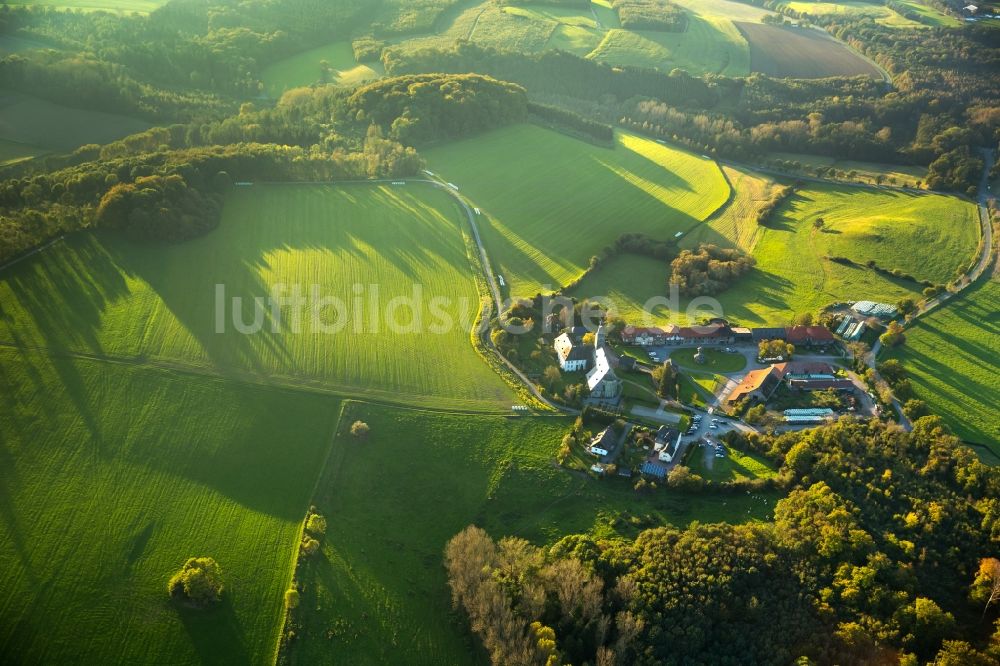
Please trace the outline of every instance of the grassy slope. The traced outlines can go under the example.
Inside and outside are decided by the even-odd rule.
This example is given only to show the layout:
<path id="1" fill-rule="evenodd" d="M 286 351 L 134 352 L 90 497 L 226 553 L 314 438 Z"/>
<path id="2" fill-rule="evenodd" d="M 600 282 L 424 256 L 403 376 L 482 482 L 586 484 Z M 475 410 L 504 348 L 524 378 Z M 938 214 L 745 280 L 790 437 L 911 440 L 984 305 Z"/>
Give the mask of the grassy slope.
<path id="1" fill-rule="evenodd" d="M 0 141 L 16 142 L 31 147 L 37 152 L 48 150 L 69 151 L 88 143 L 107 143 L 148 128 L 150 124 L 137 119 L 121 115 L 79 109 L 56 104 L 31 96 L 9 91 L 0 91 Z"/>
<path id="2" fill-rule="evenodd" d="M 731 22 L 725 19 L 690 15 L 687 29 L 680 33 L 623 30 L 619 29 L 610 30 L 599 45 L 589 56 L 598 60 L 615 64 L 631 65 L 656 68 L 666 72 L 679 67 L 695 74 L 712 73 L 730 76 L 744 76 L 749 74 L 749 50 L 746 42 Z"/>
<path id="3" fill-rule="evenodd" d="M 336 438 L 330 464 L 321 484 L 317 504 L 332 519 L 323 555 L 307 572 L 302 603 L 305 625 L 293 650 L 294 664 L 308 664 L 331 660 L 351 664 L 403 663 L 414 664 L 468 663 L 471 650 L 458 623 L 446 621 L 451 607 L 440 555 L 448 538 L 472 522 L 497 535 L 514 535 L 545 544 L 566 534 L 590 531 L 598 535 L 629 534 L 655 521 L 683 525 L 695 519 L 707 522 L 766 518 L 773 503 L 750 502 L 744 497 L 683 496 L 664 491 L 638 496 L 628 482 L 612 479 L 597 481 L 556 468 L 552 462 L 562 435 L 571 422 L 565 418 L 463 417 L 352 404 L 341 422 L 344 426 L 360 418 L 371 425 L 371 439 L 361 443 L 345 435 Z"/>
<path id="4" fill-rule="evenodd" d="M 737 247 L 746 252 L 752 252 L 762 229 L 756 222 L 758 212 L 769 199 L 778 185 L 771 179 L 751 171 L 723 165 L 722 169 L 733 189 L 733 197 L 730 203 L 684 237 L 681 241 L 681 246 L 688 249 L 696 248 L 700 243 L 711 243 L 722 246 Z"/>
<path id="5" fill-rule="evenodd" d="M 964 23 L 956 17 L 944 13 L 917 0 L 898 0 L 901 4 L 905 5 L 915 12 L 919 14 L 925 19 L 931 21 L 935 26 L 948 27 L 961 27 Z"/>
<path id="6" fill-rule="evenodd" d="M 997 396 L 997 378 L 1000 374 L 1000 355 L 996 349 L 1000 328 L 1000 283 L 994 280 L 973 286 L 956 301 L 922 318 L 907 332 L 905 344 L 892 352 L 891 356 L 901 359 L 909 373 L 918 398 L 926 401 L 934 413 L 943 417 L 957 435 L 968 441 L 989 445 L 995 453 L 1000 453 L 1000 422 L 996 419 L 1000 409 L 1000 400 Z"/>
<path id="7" fill-rule="evenodd" d="M 333 399 L 181 376 L 168 372 L 82 361 L 52 360 L 0 349 L 0 393 L 5 399 L 0 424 L 0 659 L 6 663 L 270 663 L 298 525 L 308 505 L 310 490 L 327 451 L 337 409 Z M 166 597 L 166 581 L 188 556 L 210 555 L 221 564 L 227 588 L 223 605 L 212 611 L 177 610 Z"/>
<path id="8" fill-rule="evenodd" d="M 378 78 L 384 74 L 381 64 L 376 62 L 359 64 L 354 59 L 351 43 L 347 41 L 340 41 L 306 51 L 274 63 L 263 70 L 261 76 L 268 94 L 276 98 L 287 89 L 318 83 L 321 75 L 320 62 L 326 60 L 332 69 L 332 76 L 330 83 L 351 87 Z"/>
<path id="9" fill-rule="evenodd" d="M 528 295 L 569 282 L 583 271 L 590 257 L 624 232 L 642 232 L 663 240 L 702 221 L 727 199 L 728 187 L 714 162 L 626 133 L 619 133 L 615 150 L 598 147 L 528 124 L 501 129 L 476 138 L 429 150 L 426 155 L 432 169 L 461 186 L 462 193 L 485 212 L 481 228 L 494 268 L 503 274 L 514 295 Z"/>
<path id="10" fill-rule="evenodd" d="M 468 332 L 480 304 L 463 240 L 464 224 L 451 198 L 442 192 L 418 185 L 395 188 L 360 185 L 336 187 L 300 185 L 239 188 L 229 198 L 220 227 L 204 237 L 175 246 L 133 244 L 111 235 L 78 235 L 9 270 L 0 285 L 0 342 L 179 362 L 223 375 L 269 382 L 300 383 L 395 401 L 486 410 L 510 406 L 509 388 L 474 354 Z M 307 296 L 315 283 L 321 297 L 337 296 L 346 304 L 345 328 L 337 334 L 321 333 L 307 315 L 298 334 L 289 331 L 290 317 L 285 315 L 286 328 L 275 334 L 269 325 L 256 335 L 242 335 L 227 321 L 225 334 L 216 333 L 216 284 L 225 284 L 227 296 L 243 296 L 244 320 L 252 322 L 252 298 L 266 296 L 274 284 L 299 285 Z M 366 312 L 372 284 L 378 285 L 383 314 L 391 298 L 422 289 L 422 331 L 438 320 L 428 308 L 431 297 L 450 297 L 453 305 L 443 308 L 457 323 L 442 334 L 391 333 L 383 316 L 377 334 L 356 314 L 354 285 L 360 285 Z M 333 324 L 337 315 L 329 307 L 321 311 L 322 321 Z M 406 325 L 411 318 L 404 307 L 395 320 Z M 361 322 L 363 335 L 354 335 L 355 321 Z"/>
<path id="11" fill-rule="evenodd" d="M 802 165 L 832 167 L 845 172 L 856 171 L 859 181 L 873 183 L 878 175 L 894 179 L 897 185 L 915 185 L 917 181 L 923 181 L 927 176 L 927 167 L 883 164 L 856 161 L 838 160 L 828 157 L 794 153 L 782 153 L 778 152 L 769 154 L 769 158 L 801 163 Z"/>
<path id="12" fill-rule="evenodd" d="M 906 194 L 887 190 L 868 190 L 830 185 L 812 185 L 802 190 L 775 215 L 769 228 L 761 228 L 753 252 L 758 265 L 744 280 L 718 296 L 724 315 L 736 321 L 752 325 L 777 325 L 789 322 L 795 314 L 816 310 L 835 301 L 870 299 L 892 303 L 906 295 L 917 296 L 922 288 L 910 281 L 889 279 L 866 268 L 845 266 L 821 259 L 825 255 L 849 257 L 861 264 L 872 258 L 885 268 L 898 268 L 921 279 L 945 282 L 974 255 L 978 244 L 978 226 L 973 205 L 951 196 Z M 578 296 L 611 295 L 620 314 L 639 325 L 647 299 L 664 296 L 668 269 L 657 261 L 628 256 L 617 258 L 586 278 L 573 294 Z M 680 301 L 681 312 L 671 313 L 665 305 L 653 308 L 646 324 L 685 323 L 699 314 L 686 315 L 687 300 Z M 699 242 L 731 243 L 721 222 L 718 231 L 705 224 L 698 228 L 683 241 L 688 248 Z M 822 216 L 826 223 L 826 232 L 815 231 L 812 221 Z M 738 193 L 729 207 L 744 205 Z M 743 220 L 743 229 L 753 224 L 752 220 Z"/>
<path id="13" fill-rule="evenodd" d="M 784 3 L 790 9 L 815 16 L 841 15 L 855 17 L 871 17 L 878 23 L 889 27 L 902 28 L 924 28 L 923 24 L 907 19 L 888 7 L 862 2 L 809 2 L 793 1 Z"/>
<path id="14" fill-rule="evenodd" d="M 589 275 L 575 288 L 566 294 L 579 299 L 603 297 L 613 312 L 635 326 L 654 326 L 672 319 L 669 304 L 656 299 L 666 294 L 670 271 L 669 263 L 642 256 L 622 255 L 609 260 L 597 271 Z"/>
<path id="15" fill-rule="evenodd" d="M 793 314 L 815 310 L 833 301 L 869 299 L 890 302 L 919 291 L 915 283 L 888 279 L 867 269 L 845 266 L 821 259 L 824 255 L 847 256 L 860 263 L 874 258 L 882 267 L 901 269 L 920 278 L 945 281 L 955 270 L 973 257 L 979 238 L 974 206 L 958 199 L 936 195 L 917 195 L 816 184 L 799 191 L 774 217 L 769 228 L 764 229 L 754 251 L 758 266 L 745 281 L 721 295 L 720 300 L 728 316 L 750 323 L 781 323 L 789 320 Z M 812 227 L 817 216 L 825 218 L 827 231 L 819 232 Z"/>

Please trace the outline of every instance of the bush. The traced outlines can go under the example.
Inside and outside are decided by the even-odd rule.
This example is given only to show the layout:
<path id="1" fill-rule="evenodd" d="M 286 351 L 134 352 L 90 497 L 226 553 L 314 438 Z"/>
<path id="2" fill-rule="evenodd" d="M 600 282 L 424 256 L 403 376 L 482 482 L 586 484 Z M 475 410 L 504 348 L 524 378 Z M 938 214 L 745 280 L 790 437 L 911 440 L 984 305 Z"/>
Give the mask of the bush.
<path id="1" fill-rule="evenodd" d="M 354 437 L 360 439 L 366 439 L 370 433 L 370 428 L 366 422 L 358 420 L 351 425 L 350 434 Z"/>
<path id="2" fill-rule="evenodd" d="M 184 598 L 198 605 L 205 606 L 219 601 L 224 588 L 222 580 L 221 570 L 217 562 L 212 558 L 208 557 L 189 558 L 180 571 L 173 575 L 168 584 L 168 593 L 175 599 Z"/>
<path id="3" fill-rule="evenodd" d="M 313 555 L 320 550 L 320 545 L 319 541 L 307 535 L 303 537 L 300 547 L 301 554 L 306 557 Z"/>
<path id="4" fill-rule="evenodd" d="M 297 589 L 291 588 L 285 592 L 284 598 L 285 608 L 291 610 L 297 608 L 300 602 L 300 595 Z"/>
<path id="5" fill-rule="evenodd" d="M 307 519 L 305 527 L 306 531 L 314 535 L 319 536 L 324 536 L 328 525 L 325 517 L 317 513 L 312 513 Z"/>

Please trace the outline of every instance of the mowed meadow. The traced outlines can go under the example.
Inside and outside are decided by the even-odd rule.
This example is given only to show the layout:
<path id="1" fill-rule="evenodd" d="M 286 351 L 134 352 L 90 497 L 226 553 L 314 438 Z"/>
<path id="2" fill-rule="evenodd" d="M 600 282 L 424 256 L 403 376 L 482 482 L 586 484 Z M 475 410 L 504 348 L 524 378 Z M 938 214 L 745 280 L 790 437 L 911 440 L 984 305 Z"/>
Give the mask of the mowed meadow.
<path id="1" fill-rule="evenodd" d="M 663 524 L 685 526 L 695 520 L 703 522 L 769 520 L 777 495 L 688 495 L 663 488 L 652 494 L 637 494 L 628 480 L 610 478 L 599 481 L 556 467 L 554 458 L 571 419 L 567 417 L 470 416 L 348 402 L 314 502 L 331 520 L 320 557 L 308 561 L 301 571 L 301 603 L 296 613 L 297 631 L 287 655 L 291 664 L 342 663 L 354 664 L 458 664 L 475 662 L 476 646 L 463 620 L 453 614 L 441 555 L 448 539 L 469 524 L 477 524 L 496 536 L 514 535 L 540 545 L 555 542 L 564 535 L 587 532 L 602 538 L 633 536 L 641 529 Z M 369 438 L 360 441 L 347 433 L 348 425 L 359 418 L 371 426 Z"/>
<path id="2" fill-rule="evenodd" d="M 204 237 L 175 246 L 139 245 L 110 234 L 79 234 L 5 271 L 0 287 L 0 342 L 20 348 L 32 346 L 194 369 L 236 379 L 299 386 L 391 401 L 489 411 L 510 406 L 511 394 L 507 386 L 478 356 L 470 344 L 470 330 L 480 305 L 464 237 L 468 225 L 451 196 L 428 185 L 387 186 L 261 185 L 236 189 L 227 200 L 220 226 Z M 291 296 L 296 286 L 307 301 L 295 332 L 294 308 L 283 308 L 278 318 L 266 302 L 261 308 L 261 331 L 241 334 L 236 323 L 252 324 L 256 318 L 254 299 L 267 299 L 276 285 L 285 285 L 280 295 Z M 338 299 L 340 303 L 313 299 L 313 284 L 320 299 Z M 416 301 L 415 308 L 398 299 Z M 226 291 L 220 300 L 217 285 Z"/>
<path id="3" fill-rule="evenodd" d="M 503 275 L 512 295 L 523 296 L 554 290 L 578 277 L 588 265 L 590 257 L 625 233 L 641 232 L 659 240 L 667 240 L 698 225 L 726 202 L 730 188 L 714 161 L 626 132 L 618 132 L 613 148 L 601 147 L 532 125 L 516 125 L 426 151 L 430 168 L 447 180 L 455 182 L 471 203 L 482 210 L 480 229 L 494 269 Z"/>
<path id="4" fill-rule="evenodd" d="M 0 349 L 0 651 L 6 663 L 219 663 L 270 664 L 277 642 L 283 593 L 289 583 L 299 525 L 308 506 L 315 481 L 328 452 L 338 410 L 336 398 L 281 391 L 136 366 L 64 358 Z M 222 568 L 225 586 L 223 603 L 203 612 L 170 603 L 166 582 L 188 557 L 213 556 Z"/>

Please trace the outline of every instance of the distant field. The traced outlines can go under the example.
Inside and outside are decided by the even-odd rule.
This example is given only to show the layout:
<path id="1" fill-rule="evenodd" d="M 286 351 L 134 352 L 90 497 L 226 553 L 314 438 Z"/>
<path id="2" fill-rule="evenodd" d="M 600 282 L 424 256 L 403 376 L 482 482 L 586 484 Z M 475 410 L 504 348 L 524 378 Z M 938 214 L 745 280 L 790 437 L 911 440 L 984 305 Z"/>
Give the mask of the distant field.
<path id="1" fill-rule="evenodd" d="M 714 162 L 629 133 L 619 133 L 613 151 L 531 125 L 520 125 L 497 130 L 479 137 L 442 146 L 425 152 L 431 168 L 460 186 L 462 193 L 484 212 L 480 225 L 494 268 L 503 274 L 514 295 L 530 295 L 568 283 L 585 270 L 591 256 L 625 232 L 642 232 L 659 239 L 670 239 L 676 232 L 690 229 L 726 201 L 729 188 Z"/>
<path id="2" fill-rule="evenodd" d="M 1000 283 L 993 279 L 972 287 L 954 302 L 920 319 L 907 331 L 905 343 L 891 352 L 891 356 L 903 362 L 914 386 L 916 396 L 927 402 L 933 413 L 941 416 L 957 435 L 968 441 L 988 445 L 995 454 L 1000 454 L 1000 399 L 997 392 L 997 378 L 1000 374 L 1000 351 L 996 342 L 1000 337 Z"/>
<path id="3" fill-rule="evenodd" d="M 351 404 L 341 423 L 362 419 L 371 426 L 371 436 L 365 443 L 339 435 L 315 504 L 332 518 L 322 557 L 306 570 L 300 616 L 304 621 L 290 655 L 294 663 L 407 664 L 469 664 L 473 649 L 462 621 L 444 621 L 451 616 L 449 592 L 441 562 L 445 541 L 472 522 L 494 534 L 519 536 L 538 544 L 550 543 L 569 533 L 589 532 L 601 537 L 635 534 L 640 528 L 661 524 L 686 525 L 695 519 L 704 522 L 769 519 L 775 497 L 760 501 L 740 494 L 722 497 L 682 495 L 663 490 L 650 494 L 636 494 L 630 482 L 613 478 L 597 481 L 559 469 L 552 462 L 570 420 L 563 417 L 543 418 L 470 417 Z"/>
<path id="4" fill-rule="evenodd" d="M 288 583 L 298 526 L 308 506 L 311 489 L 329 447 L 337 411 L 336 400 L 122 365 L 46 358 L 9 349 L 0 349 L 0 393 L 5 399 L 0 415 L 0 660 L 6 663 L 219 663 L 272 664 L 283 592 Z M 191 556 L 212 556 L 220 563 L 225 580 L 224 602 L 214 610 L 200 611 L 176 607 L 166 596 L 167 579 Z"/>
<path id="5" fill-rule="evenodd" d="M 12 164 L 25 160 L 30 159 L 44 153 L 43 149 L 33 146 L 4 140 L 0 140 L 0 166 Z"/>
<path id="6" fill-rule="evenodd" d="M 705 17 L 717 17 L 734 21 L 753 22 L 760 22 L 765 16 L 774 15 L 775 12 L 748 4 L 732 0 L 671 0 L 676 4 L 686 8 L 690 11 Z"/>
<path id="7" fill-rule="evenodd" d="M 267 93 L 273 97 L 278 97 L 287 89 L 320 83 L 322 76 L 321 61 L 326 60 L 331 69 L 331 75 L 327 82 L 349 87 L 379 78 L 384 75 L 384 68 L 377 62 L 360 64 L 355 61 L 350 41 L 342 41 L 333 43 L 303 52 L 273 64 L 263 70 L 262 77 Z"/>
<path id="8" fill-rule="evenodd" d="M 722 169 L 732 186 L 734 192 L 732 201 L 705 222 L 684 236 L 680 243 L 682 247 L 692 249 L 703 243 L 737 247 L 751 253 L 761 232 L 761 227 L 756 222 L 758 212 L 769 199 L 778 185 L 775 181 L 754 172 L 723 165 Z"/>
<path id="9" fill-rule="evenodd" d="M 923 181 L 927 175 L 927 167 L 880 164 L 842 160 L 820 156 L 791 153 L 770 153 L 767 158 L 799 163 L 808 166 L 817 166 L 832 167 L 840 171 L 849 172 L 855 172 L 857 181 L 875 183 L 878 176 L 883 176 L 887 184 L 903 186 L 915 186 L 918 181 Z"/>
<path id="10" fill-rule="evenodd" d="M 919 28 L 927 27 L 918 22 L 907 19 L 889 7 L 863 2 L 809 2 L 794 1 L 784 3 L 786 7 L 800 13 L 808 14 L 814 16 L 823 16 L 836 15 L 854 17 L 871 17 L 878 23 L 889 27 L 904 28 Z"/>
<path id="11" fill-rule="evenodd" d="M 52 103 L 32 96 L 10 91 L 0 91 L 0 141 L 21 144 L 27 152 L 69 151 L 88 143 L 107 143 L 148 128 L 149 124 L 141 120 L 121 115 L 79 109 Z"/>
<path id="12" fill-rule="evenodd" d="M 405 187 L 288 185 L 237 189 L 227 202 L 220 227 L 202 238 L 173 246 L 131 244 L 116 236 L 80 234 L 6 271 L 0 280 L 0 342 L 153 359 L 249 380 L 305 385 L 398 402 L 492 410 L 510 406 L 510 389 L 483 363 L 470 344 L 469 329 L 480 304 L 463 238 L 465 224 L 451 198 L 443 192 L 416 185 Z M 247 336 L 236 331 L 230 317 L 224 317 L 225 333 L 217 333 L 216 284 L 226 285 L 222 314 L 229 312 L 230 297 L 241 296 L 243 322 L 253 323 L 252 298 L 266 298 L 274 285 L 285 285 L 285 296 L 296 286 L 309 298 L 314 284 L 319 298 L 338 297 L 342 305 L 318 308 L 321 325 L 343 324 L 341 332 L 325 333 L 313 322 L 313 308 L 305 311 L 296 334 L 288 310 L 278 331 L 267 307 L 262 331 Z M 418 288 L 418 332 L 407 332 L 413 310 L 404 304 L 392 315 L 387 314 L 391 298 L 413 297 Z M 441 320 L 430 301 L 434 296 L 453 299 L 439 309 L 455 323 L 431 333 Z M 403 330 L 390 330 L 390 315 Z M 376 291 L 380 306 L 369 306 Z M 371 312 L 380 312 L 372 326 Z"/>
<path id="13" fill-rule="evenodd" d="M 620 29 L 610 30 L 589 57 L 608 63 L 654 68 L 668 72 L 675 68 L 682 68 L 694 74 L 711 73 L 732 76 L 745 76 L 750 73 L 750 57 L 746 42 L 730 20 L 715 18 L 706 18 L 690 15 L 687 30 L 680 33 L 641 31 L 632 31 Z"/>
<path id="14" fill-rule="evenodd" d="M 820 30 L 807 28 L 792 28 L 752 23 L 736 23 L 750 46 L 750 61 L 752 70 L 772 76 L 809 79 L 833 76 L 848 76 L 865 75 L 880 79 L 882 75 L 877 68 L 842 44 Z"/>
<path id="15" fill-rule="evenodd" d="M 936 26 L 949 27 L 961 27 L 964 23 L 956 17 L 944 13 L 917 0 L 896 0 L 901 4 L 905 6 Z"/>
<path id="16" fill-rule="evenodd" d="M 36 49 L 54 48 L 52 46 L 32 39 L 27 39 L 9 34 L 0 35 L 0 56 Z"/>
<path id="17" fill-rule="evenodd" d="M 18 2 L 9 4 L 28 6 L 32 5 L 52 7 L 60 9 L 70 9 L 80 11 L 95 11 L 100 10 L 112 12 L 129 12 L 148 13 L 165 4 L 168 0 L 22 0 Z"/>
<path id="18" fill-rule="evenodd" d="M 383 0 L 373 25 L 376 34 L 395 35 L 421 33 L 430 32 L 442 18 L 458 4 L 458 0 Z"/>
<path id="19" fill-rule="evenodd" d="M 862 2 L 809 2 L 793 1 L 784 3 L 785 6 L 798 12 L 816 16 L 822 16 L 834 14 L 872 17 L 877 23 L 896 28 L 923 28 L 925 24 L 907 18 L 886 6 Z M 943 13 L 916 0 L 899 0 L 900 4 L 904 5 L 911 11 L 921 16 L 927 23 L 939 26 L 957 27 L 962 24 L 958 19 Z"/>
<path id="20" fill-rule="evenodd" d="M 522 6 L 509 6 L 502 9 L 506 14 L 553 25 L 545 48 L 566 50 L 581 55 L 586 55 L 599 44 L 607 28 L 598 27 L 598 22 L 589 10 L 541 5 L 524 5 Z"/>

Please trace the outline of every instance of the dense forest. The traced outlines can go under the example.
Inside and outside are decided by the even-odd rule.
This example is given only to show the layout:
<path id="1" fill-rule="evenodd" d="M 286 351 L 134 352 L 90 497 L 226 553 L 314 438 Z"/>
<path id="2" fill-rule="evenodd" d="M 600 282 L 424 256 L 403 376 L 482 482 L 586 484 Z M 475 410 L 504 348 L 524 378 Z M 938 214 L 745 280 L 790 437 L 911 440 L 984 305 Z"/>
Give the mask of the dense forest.
<path id="1" fill-rule="evenodd" d="M 998 575 L 991 565 L 1000 531 L 997 497 L 1000 476 L 944 430 L 936 416 L 918 419 L 911 434 L 890 426 L 845 419 L 828 427 L 774 436 L 730 434 L 730 445 L 767 454 L 791 480 L 791 492 L 776 505 L 774 523 L 693 525 L 685 529 L 662 527 L 644 531 L 632 540 L 571 536 L 542 549 L 514 537 L 495 540 L 478 528 L 470 527 L 450 541 L 444 555 L 454 602 L 465 613 L 495 664 L 686 664 L 895 663 L 996 664 L 1000 658 L 1000 643 L 991 637 L 998 610 L 988 594 Z"/>

